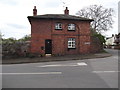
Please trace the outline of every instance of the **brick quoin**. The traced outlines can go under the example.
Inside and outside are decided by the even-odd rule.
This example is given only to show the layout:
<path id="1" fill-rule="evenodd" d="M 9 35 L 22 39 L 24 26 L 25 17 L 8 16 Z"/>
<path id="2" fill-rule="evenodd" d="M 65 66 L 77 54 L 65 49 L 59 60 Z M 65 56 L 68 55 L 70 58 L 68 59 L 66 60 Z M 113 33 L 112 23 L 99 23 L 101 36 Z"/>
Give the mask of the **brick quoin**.
<path id="1" fill-rule="evenodd" d="M 38 13 L 36 12 L 34 16 L 34 11 L 37 11 L 33 9 L 33 16 L 28 16 L 29 21 L 31 25 L 31 53 L 45 54 L 45 40 L 52 40 L 52 53 L 50 54 L 58 55 L 75 54 L 83 54 L 90 53 L 91 45 L 90 46 L 91 39 L 90 34 L 91 36 L 90 27 L 90 22 L 94 20 L 88 19 L 87 19 L 75 16 L 69 15 L 69 11 L 68 8 L 66 8 L 68 12 L 65 12 L 65 14 L 53 14 L 39 15 L 35 15 Z M 68 49 L 68 38 L 75 38 L 75 48 Z M 68 31 L 68 24 L 75 24 L 75 30 L 71 31 Z M 57 23 L 61 23 L 62 25 L 62 30 L 56 30 L 55 28 L 55 24 Z M 35 8 L 36 10 L 36 7 Z"/>

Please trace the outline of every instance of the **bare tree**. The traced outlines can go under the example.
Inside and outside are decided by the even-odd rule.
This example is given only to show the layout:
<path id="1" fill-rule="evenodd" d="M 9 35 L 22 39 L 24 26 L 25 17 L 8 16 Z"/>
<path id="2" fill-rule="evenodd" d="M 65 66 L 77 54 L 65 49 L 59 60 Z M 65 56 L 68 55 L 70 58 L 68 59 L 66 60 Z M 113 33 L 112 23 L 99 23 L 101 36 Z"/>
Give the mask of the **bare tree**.
<path id="1" fill-rule="evenodd" d="M 78 15 L 82 17 L 89 18 L 94 20 L 91 24 L 92 29 L 99 33 L 101 33 L 103 31 L 107 31 L 111 28 L 112 28 L 113 21 L 113 17 L 112 19 L 114 12 L 115 11 L 111 8 L 108 9 L 103 7 L 104 6 L 92 5 L 86 8 L 84 8 L 77 12 L 77 16 Z"/>

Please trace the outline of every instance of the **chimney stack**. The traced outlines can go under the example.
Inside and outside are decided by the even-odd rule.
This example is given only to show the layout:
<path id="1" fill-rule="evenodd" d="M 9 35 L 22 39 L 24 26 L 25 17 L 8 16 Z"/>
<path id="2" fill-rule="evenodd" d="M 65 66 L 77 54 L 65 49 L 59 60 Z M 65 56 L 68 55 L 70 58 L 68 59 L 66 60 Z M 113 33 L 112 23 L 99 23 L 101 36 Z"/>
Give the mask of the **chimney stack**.
<path id="1" fill-rule="evenodd" d="M 37 10 L 35 5 L 33 11 L 33 16 L 37 16 Z"/>
<path id="2" fill-rule="evenodd" d="M 114 34 L 112 34 L 112 37 L 114 37 Z"/>
<path id="3" fill-rule="evenodd" d="M 67 15 L 69 15 L 69 11 L 67 6 L 65 10 L 64 9 L 64 14 Z"/>

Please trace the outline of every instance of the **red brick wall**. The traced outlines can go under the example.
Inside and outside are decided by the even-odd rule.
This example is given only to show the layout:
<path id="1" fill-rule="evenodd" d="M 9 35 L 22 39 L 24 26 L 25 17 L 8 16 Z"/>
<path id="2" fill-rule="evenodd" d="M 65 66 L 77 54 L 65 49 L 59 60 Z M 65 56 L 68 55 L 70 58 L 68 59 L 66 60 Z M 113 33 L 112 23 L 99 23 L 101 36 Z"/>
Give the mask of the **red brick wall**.
<path id="1" fill-rule="evenodd" d="M 81 21 L 65 20 L 47 20 L 39 19 L 37 20 L 32 20 L 31 23 L 31 30 L 32 28 L 31 33 L 32 37 L 31 42 L 31 51 L 32 53 L 36 53 L 45 54 L 45 50 L 42 50 L 41 48 L 42 46 L 45 47 L 45 39 L 52 39 L 52 54 L 57 54 L 61 55 L 68 54 L 76 54 L 89 53 L 90 51 L 90 45 L 87 43 L 90 42 L 90 23 L 87 21 Z M 76 49 L 68 49 L 68 38 L 76 38 Z M 67 26 L 69 23 L 73 23 L 76 24 L 76 30 L 74 31 L 69 31 L 67 30 Z M 55 30 L 55 23 L 57 22 L 61 22 L 63 26 L 63 29 L 61 30 Z"/>
<path id="2" fill-rule="evenodd" d="M 80 25 L 80 42 L 79 40 L 80 44 L 80 53 L 85 54 L 86 53 L 90 53 L 90 22 L 82 22 L 78 25 Z"/>
<path id="3" fill-rule="evenodd" d="M 91 53 L 95 53 L 99 52 L 103 50 L 103 46 L 98 38 L 91 36 L 91 44 L 90 51 Z"/>
<path id="4" fill-rule="evenodd" d="M 32 36 L 31 41 L 31 52 L 33 53 L 37 53 L 44 54 L 45 52 L 45 50 L 42 50 L 41 47 L 44 47 L 45 49 L 45 39 L 51 39 L 51 22 L 47 20 L 32 20 L 31 25 L 31 38 Z"/>
<path id="5" fill-rule="evenodd" d="M 85 54 L 86 53 L 90 53 L 90 36 L 85 35 L 87 36 L 84 35 L 82 36 L 80 36 L 80 53 Z"/>
<path id="6" fill-rule="evenodd" d="M 65 39 L 64 35 L 52 35 L 52 40 L 53 44 L 52 42 L 53 48 L 52 46 L 53 52 L 51 53 L 58 55 L 64 55 L 66 53 L 64 52 L 65 50 L 64 51 L 65 46 L 65 42 L 64 44 L 65 40 L 64 37 Z"/>

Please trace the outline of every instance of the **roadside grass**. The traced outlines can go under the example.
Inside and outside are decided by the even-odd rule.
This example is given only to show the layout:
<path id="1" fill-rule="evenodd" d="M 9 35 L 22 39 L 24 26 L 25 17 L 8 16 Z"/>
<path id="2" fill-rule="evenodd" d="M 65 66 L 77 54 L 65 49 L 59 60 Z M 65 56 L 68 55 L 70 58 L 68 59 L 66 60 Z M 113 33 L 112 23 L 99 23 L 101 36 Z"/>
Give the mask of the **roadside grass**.
<path id="1" fill-rule="evenodd" d="M 109 53 L 104 49 L 102 50 L 101 51 L 100 53 Z"/>

